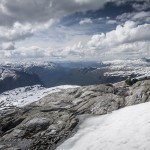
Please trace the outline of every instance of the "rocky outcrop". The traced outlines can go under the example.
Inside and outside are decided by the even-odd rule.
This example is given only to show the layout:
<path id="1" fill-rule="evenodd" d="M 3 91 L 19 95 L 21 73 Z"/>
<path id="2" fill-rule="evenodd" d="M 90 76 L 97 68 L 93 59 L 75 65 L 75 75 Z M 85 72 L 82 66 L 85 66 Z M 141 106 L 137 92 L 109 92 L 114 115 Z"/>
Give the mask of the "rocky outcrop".
<path id="1" fill-rule="evenodd" d="M 73 89 L 67 89 L 57 93 L 53 93 L 41 99 L 41 100 L 23 108 L 15 108 L 0 113 L 0 149 L 9 150 L 9 149 L 18 150 L 25 150 L 29 149 L 34 150 L 53 150 L 61 143 L 75 132 L 78 126 L 80 115 L 86 114 L 95 115 L 101 115 L 105 114 L 110 113 L 115 110 L 128 106 L 145 102 L 150 101 L 150 80 L 144 80 L 136 83 L 131 87 L 123 85 L 125 83 L 120 83 L 113 85 L 110 84 L 106 85 L 96 85 L 81 87 Z"/>

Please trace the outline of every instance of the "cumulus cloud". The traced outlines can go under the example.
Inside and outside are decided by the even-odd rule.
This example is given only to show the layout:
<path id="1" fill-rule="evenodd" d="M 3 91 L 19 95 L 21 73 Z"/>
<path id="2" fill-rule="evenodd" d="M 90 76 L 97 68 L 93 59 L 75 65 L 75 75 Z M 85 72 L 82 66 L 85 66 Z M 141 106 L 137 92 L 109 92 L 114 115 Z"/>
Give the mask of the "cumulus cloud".
<path id="1" fill-rule="evenodd" d="M 82 19 L 79 23 L 80 25 L 87 24 L 92 24 L 93 22 L 91 18 L 86 18 Z"/>
<path id="2" fill-rule="evenodd" d="M 100 0 L 102 1 L 96 0 L 91 1 L 87 0 L 60 0 L 62 1 L 58 0 L 24 0 L 26 1 L 19 0 L 1 0 L 0 3 L 0 25 L 12 25 L 17 21 L 21 23 L 26 23 L 24 22 L 33 23 L 46 22 L 51 19 L 60 18 L 67 15 L 75 12 L 91 10 L 95 10 L 103 7 L 104 5 L 107 1 L 105 0 Z"/>
<path id="3" fill-rule="evenodd" d="M 1 58 L 8 58 L 12 59 L 11 58 L 15 59 L 30 58 L 42 58 L 46 56 L 46 49 L 44 49 L 40 47 L 34 46 L 30 46 L 32 47 L 20 47 L 12 51 L 9 50 L 5 51 L 4 50 L 0 51 L 0 54 Z"/>
<path id="4" fill-rule="evenodd" d="M 121 4 L 126 2 L 130 2 L 130 0 L 120 0 L 122 1 L 114 0 L 66 0 L 23 0 L 0 0 L 0 25 L 7 26 L 12 26 L 16 21 L 22 23 L 44 23 L 51 19 L 58 19 L 70 14 L 77 12 L 84 12 L 90 10 L 96 10 L 104 7 L 106 3 L 110 2 L 114 2 L 118 4 Z M 135 8 L 137 4 L 142 5 L 150 6 L 149 4 L 149 0 L 144 0 L 145 1 L 144 5 L 143 3 L 136 3 L 139 2 L 143 2 L 143 0 L 135 0 L 133 4 Z"/>
<path id="5" fill-rule="evenodd" d="M 6 42 L 14 42 L 23 40 L 32 36 L 33 36 L 34 33 L 44 30 L 50 27 L 54 22 L 52 19 L 47 22 L 43 24 L 28 24 L 30 23 L 22 24 L 18 22 L 15 22 L 12 27 L 6 27 L 0 26 L 0 45 L 1 45 Z M 1 50 L 1 46 L 0 48 Z"/>
<path id="6" fill-rule="evenodd" d="M 68 55 L 79 56 L 84 56 L 85 51 L 84 53 L 84 47 L 81 41 L 79 42 L 78 43 L 73 45 L 74 46 L 69 46 L 64 49 L 65 52 L 67 52 L 66 55 L 67 53 L 66 57 Z"/>
<path id="7" fill-rule="evenodd" d="M 110 31 L 110 32 L 93 35 L 91 39 L 87 44 L 83 44 L 80 42 L 71 46 L 67 46 L 63 48 L 44 48 L 36 46 L 24 47 L 15 48 L 15 42 L 17 41 L 24 40 L 34 35 L 34 34 L 48 29 L 55 23 L 65 16 L 70 15 L 76 12 L 85 12 L 89 10 L 97 10 L 103 8 L 107 2 L 114 2 L 118 5 L 121 5 L 123 3 L 130 2 L 130 0 L 122 0 L 120 1 L 114 0 L 54 0 L 0 0 L 0 57 L 13 58 L 28 58 L 53 57 L 66 58 L 72 56 L 77 56 L 92 56 L 89 54 L 99 55 L 115 53 L 135 55 L 144 52 L 148 54 L 150 35 L 149 36 L 150 22 L 150 12 L 144 10 L 148 9 L 149 4 L 149 0 L 136 0 L 132 1 L 133 8 L 137 10 L 137 12 L 129 13 L 125 13 L 117 17 L 116 20 L 109 20 L 115 18 L 107 18 L 106 23 L 110 25 L 120 22 L 124 25 L 118 25 L 115 30 Z M 79 23 L 80 25 L 89 24 L 93 23 L 92 19 L 88 18 L 83 18 Z M 64 36 L 68 34 L 69 35 L 71 33 L 64 33 Z M 86 26 L 80 26 L 81 29 Z M 130 19 L 132 21 L 125 22 Z M 81 35 L 81 32 L 77 34 Z M 138 12 L 142 10 L 142 12 Z"/>
<path id="8" fill-rule="evenodd" d="M 19 40 L 23 40 L 34 35 L 35 33 L 49 28 L 52 24 L 56 22 L 63 17 L 71 14 L 77 12 L 84 12 L 88 10 L 95 10 L 101 8 L 105 5 L 106 1 L 107 0 L 98 1 L 100 0 L 95 0 L 91 1 L 87 0 L 57 0 L 24 0 L 26 1 L 20 0 L 0 0 L 0 43 L 3 42 L 15 42 Z"/>
<path id="9" fill-rule="evenodd" d="M 3 25 L 7 26 L 13 25 L 16 21 L 22 23 L 26 23 L 26 22 L 30 23 L 45 22 L 49 20 L 50 18 L 49 14 L 47 14 L 48 10 L 49 8 L 50 10 L 50 1 L 48 0 L 42 0 L 44 1 L 36 0 L 28 0 L 24 1 L 20 0 L 12 0 L 14 1 L 8 0 L 1 0 L 0 2 L 1 6 L 0 13 L 0 24 Z"/>
<path id="10" fill-rule="evenodd" d="M 2 40 L 9 41 L 16 41 L 24 39 L 33 35 L 34 32 L 35 34 L 35 32 L 49 28 L 53 23 L 53 20 L 49 20 L 49 21 L 43 24 L 33 24 L 25 23 L 27 24 L 22 24 L 18 22 L 15 22 L 12 27 L 13 28 L 0 27 L 0 38 L 2 42 Z"/>
<path id="11" fill-rule="evenodd" d="M 26 47 L 21 47 L 17 48 L 14 50 L 13 51 L 8 49 L 7 51 L 3 50 L 0 51 L 0 58 L 16 59 L 20 58 L 18 59 L 34 58 L 32 59 L 38 58 L 42 58 L 47 59 L 45 58 L 56 59 L 74 59 L 75 57 L 79 58 L 84 56 L 84 48 L 82 43 L 80 42 L 76 44 L 75 44 L 72 46 L 68 46 L 61 49 L 55 49 L 51 47 L 49 47 L 45 48 L 36 46 Z"/>
<path id="12" fill-rule="evenodd" d="M 4 43 L 0 44 L 0 50 L 14 50 L 15 48 L 15 44 L 12 42 L 7 42 L 9 43 Z"/>
<path id="13" fill-rule="evenodd" d="M 109 20 L 105 23 L 110 24 L 117 24 L 117 21 L 115 20 Z"/>
<path id="14" fill-rule="evenodd" d="M 98 1 L 100 0 L 95 0 L 91 1 L 87 0 L 57 0 L 24 0 L 26 1 L 20 0 L 0 0 L 0 32 L 1 30 L 0 36 L 0 40 L 5 42 L 9 41 L 13 41 L 14 42 L 19 40 L 23 40 L 27 38 L 32 36 L 41 29 L 44 28 L 45 24 L 50 21 L 50 20 L 54 22 L 65 16 L 72 14 L 76 12 L 84 12 L 88 10 L 95 10 L 101 8 L 105 5 L 106 1 L 107 0 Z M 93 22 L 90 20 L 86 20 L 83 24 L 87 22 Z M 40 29 L 38 28 L 37 27 L 39 23 L 40 25 Z M 19 27 L 18 26 L 17 24 L 19 24 L 20 29 L 16 29 Z"/>
<path id="15" fill-rule="evenodd" d="M 126 22 L 127 20 L 131 20 L 136 22 L 139 23 L 150 23 L 150 11 L 140 11 L 142 12 L 137 12 L 127 13 L 123 13 L 123 14 L 116 17 L 117 21 Z"/>
<path id="16" fill-rule="evenodd" d="M 147 24 L 139 25 L 132 21 L 128 21 L 123 25 L 118 25 L 115 30 L 114 30 L 104 33 L 93 35 L 89 41 L 83 45 L 81 41 L 77 43 L 72 46 L 68 46 L 60 49 L 54 49 L 49 47 L 47 48 L 43 48 L 35 46 L 31 47 L 21 47 L 13 51 L 0 51 L 0 55 L 7 58 L 41 58 L 45 57 L 61 59 L 75 59 L 77 60 L 81 58 L 90 59 L 109 59 L 113 58 L 117 59 L 122 57 L 123 58 L 130 58 L 135 57 L 133 58 L 144 57 L 150 57 L 150 34 L 149 30 L 150 28 L 150 24 Z"/>
<path id="17" fill-rule="evenodd" d="M 88 48 L 105 53 L 117 55 L 115 54 L 117 53 L 124 56 L 124 57 L 130 52 L 131 57 L 136 55 L 141 56 L 139 53 L 142 54 L 143 52 L 146 56 L 147 53 L 150 57 L 150 52 L 149 48 L 150 44 L 150 34 L 149 30 L 150 28 L 150 24 L 137 25 L 135 22 L 131 21 L 127 21 L 123 26 L 119 25 L 116 28 L 116 29 L 106 33 L 102 33 L 100 34 L 94 35 L 88 43 L 88 45 L 87 43 Z"/>
<path id="18" fill-rule="evenodd" d="M 27 24 L 25 24 L 23 25 L 17 22 L 13 25 L 13 26 L 12 28 L 0 27 L 0 41 L 12 41 L 19 40 L 23 39 L 32 35 L 33 33 L 31 25 Z"/>
<path id="19" fill-rule="evenodd" d="M 147 1 L 143 1 L 143 3 L 135 3 L 132 5 L 134 9 L 138 10 L 139 11 L 146 10 L 150 9 L 150 1 L 148 0 Z"/>
<path id="20" fill-rule="evenodd" d="M 85 54 L 84 44 L 80 41 L 78 43 L 68 46 L 61 48 L 54 48 L 56 49 L 49 47 L 43 50 L 45 56 L 43 57 L 47 57 L 51 59 L 55 59 L 56 61 L 56 59 L 67 60 L 81 60 L 79 59 L 86 57 L 88 54 L 88 50 Z"/>
<path id="21" fill-rule="evenodd" d="M 138 10 L 145 10 L 150 7 L 150 5 L 149 7 L 150 1 L 148 0 L 122 0 L 116 1 L 118 0 L 111 0 L 115 2 L 116 2 L 117 5 L 120 5 L 125 3 L 130 2 L 132 3 L 132 7 Z"/>

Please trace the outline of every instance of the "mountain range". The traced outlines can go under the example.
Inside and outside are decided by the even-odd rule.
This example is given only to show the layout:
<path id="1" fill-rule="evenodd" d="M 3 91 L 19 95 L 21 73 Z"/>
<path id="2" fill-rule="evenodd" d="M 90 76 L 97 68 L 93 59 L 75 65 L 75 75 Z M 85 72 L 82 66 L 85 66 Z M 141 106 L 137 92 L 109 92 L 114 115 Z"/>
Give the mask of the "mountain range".
<path id="1" fill-rule="evenodd" d="M 144 75 L 149 73 L 150 69 L 150 65 L 149 63 L 150 59 L 142 58 L 143 59 L 133 60 L 117 60 L 113 61 L 95 62 L 52 62 L 48 61 L 30 62 L 1 63 L 0 66 L 0 93 L 5 92 L 3 91 L 11 90 L 15 88 L 40 84 L 43 86 L 48 88 L 51 87 L 63 85 L 82 85 L 80 86 L 89 85 L 93 85 L 107 83 L 113 83 L 121 81 L 126 79 L 128 75 L 132 75 L 130 76 L 133 77 Z"/>

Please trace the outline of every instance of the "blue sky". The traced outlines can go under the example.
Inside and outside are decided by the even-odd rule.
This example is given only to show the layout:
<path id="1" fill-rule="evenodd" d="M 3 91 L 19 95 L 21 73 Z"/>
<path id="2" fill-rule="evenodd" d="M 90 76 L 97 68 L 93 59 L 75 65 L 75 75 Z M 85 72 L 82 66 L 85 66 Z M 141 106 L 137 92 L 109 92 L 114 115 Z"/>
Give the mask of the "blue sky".
<path id="1" fill-rule="evenodd" d="M 69 60 L 73 61 L 88 60 L 93 60 L 97 61 L 101 60 L 128 59 L 133 59 L 145 57 L 150 57 L 150 15 L 150 0 L 91 0 L 60 0 L 25 0 L 27 1 L 19 0 L 0 0 L 0 59 L 23 59 L 30 58 L 35 59 L 39 58 L 53 60 Z"/>

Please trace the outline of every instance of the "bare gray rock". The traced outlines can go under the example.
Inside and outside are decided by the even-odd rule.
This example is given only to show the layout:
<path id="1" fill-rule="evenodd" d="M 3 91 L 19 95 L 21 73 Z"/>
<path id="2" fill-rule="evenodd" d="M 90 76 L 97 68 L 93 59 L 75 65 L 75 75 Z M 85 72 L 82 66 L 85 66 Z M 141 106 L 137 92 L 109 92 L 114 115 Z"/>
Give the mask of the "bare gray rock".
<path id="1" fill-rule="evenodd" d="M 15 150 L 29 150 L 53 150 L 61 143 L 75 132 L 78 126 L 80 116 L 85 114 L 94 115 L 101 115 L 105 114 L 110 113 L 115 110 L 128 106 L 141 103 L 150 101 L 150 80 L 144 80 L 136 83 L 131 87 L 124 85 L 124 82 L 112 85 L 98 85 L 86 86 L 73 89 L 67 89 L 57 93 L 53 93 L 43 98 L 37 102 L 35 102 L 23 108 L 14 108 L 0 113 L 0 150 L 10 149 Z"/>

